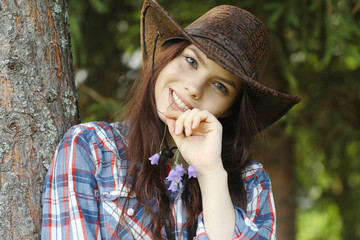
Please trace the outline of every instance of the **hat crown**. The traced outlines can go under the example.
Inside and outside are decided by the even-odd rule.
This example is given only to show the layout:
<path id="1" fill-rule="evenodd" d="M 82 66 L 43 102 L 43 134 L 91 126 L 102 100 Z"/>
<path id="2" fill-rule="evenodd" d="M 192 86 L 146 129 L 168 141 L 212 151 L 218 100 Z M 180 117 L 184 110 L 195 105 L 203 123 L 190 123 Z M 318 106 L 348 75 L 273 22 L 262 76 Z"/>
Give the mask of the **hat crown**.
<path id="1" fill-rule="evenodd" d="M 229 57 L 233 60 L 228 59 L 224 64 L 229 64 L 229 60 L 235 65 L 239 65 L 245 75 L 257 81 L 264 68 L 270 55 L 270 42 L 268 34 L 264 25 L 258 18 L 249 12 L 234 6 L 226 5 L 220 5 L 210 10 L 187 27 L 185 29 L 188 33 L 195 37 L 199 44 L 204 45 L 212 44 L 214 46 L 212 56 L 219 61 L 223 58 Z M 219 50 L 223 50 L 225 55 L 219 56 Z"/>

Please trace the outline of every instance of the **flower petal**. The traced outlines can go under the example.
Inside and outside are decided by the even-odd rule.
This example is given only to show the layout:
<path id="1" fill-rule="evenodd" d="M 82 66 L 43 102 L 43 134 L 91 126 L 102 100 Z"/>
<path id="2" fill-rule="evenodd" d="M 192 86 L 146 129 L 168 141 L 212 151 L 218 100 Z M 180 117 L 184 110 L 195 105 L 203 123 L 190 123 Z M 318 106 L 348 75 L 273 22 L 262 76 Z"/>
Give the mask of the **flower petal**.
<path id="1" fill-rule="evenodd" d="M 166 179 L 169 181 L 177 182 L 177 183 L 181 181 L 182 179 L 182 178 L 181 174 L 177 171 L 173 169 L 171 169 Z"/>
<path id="2" fill-rule="evenodd" d="M 173 181 L 172 181 L 168 189 L 169 190 L 171 190 L 173 192 L 177 192 L 178 190 L 178 183 Z"/>
<path id="3" fill-rule="evenodd" d="M 152 165 L 158 165 L 159 160 L 160 158 L 160 154 L 158 153 L 156 153 L 150 157 L 149 160 L 150 160 Z"/>
<path id="4" fill-rule="evenodd" d="M 179 164 L 177 164 L 175 168 L 176 171 L 179 172 L 180 176 L 182 176 L 186 173 L 186 169 L 185 171 L 184 168 Z"/>
<path id="5" fill-rule="evenodd" d="M 192 178 L 190 177 L 196 178 L 198 174 L 198 173 L 195 168 L 191 165 L 189 166 L 187 172 L 188 170 L 188 178 Z"/>

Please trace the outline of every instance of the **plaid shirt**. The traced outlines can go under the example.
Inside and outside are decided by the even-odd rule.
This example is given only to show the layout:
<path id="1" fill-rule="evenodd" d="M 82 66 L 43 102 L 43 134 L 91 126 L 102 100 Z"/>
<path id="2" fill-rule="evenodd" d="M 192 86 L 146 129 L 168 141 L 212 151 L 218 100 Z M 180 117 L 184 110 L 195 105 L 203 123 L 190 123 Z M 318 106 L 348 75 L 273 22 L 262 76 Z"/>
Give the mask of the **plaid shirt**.
<path id="1" fill-rule="evenodd" d="M 42 232 L 42 239 L 50 240 L 57 239 L 154 239 L 151 230 L 147 227 L 150 220 L 148 218 L 142 219 L 143 209 L 141 205 L 135 208 L 137 202 L 135 194 L 131 196 L 130 203 L 125 210 L 125 218 L 126 224 L 119 225 L 119 218 L 123 208 L 123 203 L 128 194 L 129 186 L 122 188 L 125 176 L 127 171 L 125 149 L 127 142 L 126 136 L 127 128 L 123 123 L 108 124 L 103 122 L 93 122 L 72 127 L 66 134 L 55 153 L 44 184 L 43 199 Z M 253 161 L 243 172 L 243 177 L 248 200 L 246 212 L 235 206 L 236 222 L 233 239 L 275 239 L 275 210 L 270 181 L 268 175 L 259 163 Z M 173 233 L 177 239 L 188 239 L 186 228 L 180 237 L 180 231 L 186 219 L 186 214 L 181 197 L 182 185 L 178 194 L 169 192 L 171 200 L 171 208 L 174 219 Z M 205 231 L 202 213 L 198 218 L 198 227 L 195 239 L 208 239 Z M 166 234 L 164 228 L 162 232 L 166 240 Z"/>

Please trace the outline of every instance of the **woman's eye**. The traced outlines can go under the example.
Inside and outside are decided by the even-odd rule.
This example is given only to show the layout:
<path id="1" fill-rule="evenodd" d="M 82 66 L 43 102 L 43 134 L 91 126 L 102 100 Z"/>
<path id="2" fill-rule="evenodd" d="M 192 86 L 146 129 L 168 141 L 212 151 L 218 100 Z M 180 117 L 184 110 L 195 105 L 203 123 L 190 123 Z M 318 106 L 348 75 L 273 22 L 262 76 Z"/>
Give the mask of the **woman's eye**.
<path id="1" fill-rule="evenodd" d="M 217 82 L 214 83 L 215 87 L 216 87 L 222 92 L 228 94 L 228 90 L 226 86 L 221 83 Z"/>
<path id="2" fill-rule="evenodd" d="M 186 57 L 186 59 L 189 64 L 195 68 L 197 68 L 198 65 L 196 60 L 194 58 L 190 57 Z"/>

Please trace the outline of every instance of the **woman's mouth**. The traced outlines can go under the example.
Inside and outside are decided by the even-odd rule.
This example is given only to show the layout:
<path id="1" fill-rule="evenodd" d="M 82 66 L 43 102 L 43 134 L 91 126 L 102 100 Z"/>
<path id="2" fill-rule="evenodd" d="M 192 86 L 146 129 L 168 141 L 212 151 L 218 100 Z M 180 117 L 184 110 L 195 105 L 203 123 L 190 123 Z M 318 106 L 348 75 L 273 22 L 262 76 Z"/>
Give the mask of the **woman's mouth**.
<path id="1" fill-rule="evenodd" d="M 171 91 L 172 101 L 173 99 L 172 103 L 175 103 L 175 106 L 171 106 L 176 110 L 179 110 L 183 112 L 185 112 L 185 111 L 190 109 L 193 107 L 190 107 L 183 102 L 178 96 L 175 92 L 176 91 Z"/>

